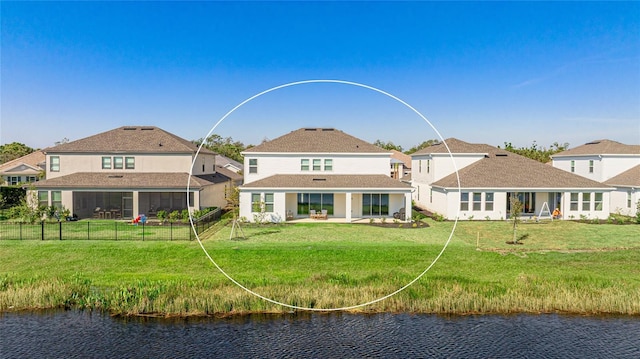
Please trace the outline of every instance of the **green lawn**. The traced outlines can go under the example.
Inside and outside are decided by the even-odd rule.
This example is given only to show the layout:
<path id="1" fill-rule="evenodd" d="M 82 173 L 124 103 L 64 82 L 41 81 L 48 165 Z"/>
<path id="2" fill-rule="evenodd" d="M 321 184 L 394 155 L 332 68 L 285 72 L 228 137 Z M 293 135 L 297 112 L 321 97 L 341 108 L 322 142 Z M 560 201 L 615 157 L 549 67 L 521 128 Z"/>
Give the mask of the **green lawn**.
<path id="1" fill-rule="evenodd" d="M 562 221 L 521 224 L 518 233 L 529 235 L 522 245 L 505 244 L 513 237 L 510 222 L 458 222 L 454 236 L 440 259 L 419 281 L 393 297 L 357 310 L 444 313 L 551 312 L 640 314 L 640 225 L 599 225 Z M 258 311 L 281 312 L 290 309 L 264 301 L 241 290 L 224 277 L 207 258 L 197 242 L 85 241 L 0 241 L 0 311 L 49 307 L 82 307 L 106 310 L 118 314 L 153 313 L 167 315 L 231 314 Z M 418 229 L 377 227 L 368 225 L 319 223 L 254 226 L 244 226 L 245 239 L 230 240 L 230 226 L 203 238 L 204 247 L 220 267 L 241 284 L 260 294 L 285 304 L 311 308 L 347 307 L 374 300 L 401 288 L 422 273 L 434 260 L 448 239 L 454 223 L 429 221 L 430 227 Z"/>

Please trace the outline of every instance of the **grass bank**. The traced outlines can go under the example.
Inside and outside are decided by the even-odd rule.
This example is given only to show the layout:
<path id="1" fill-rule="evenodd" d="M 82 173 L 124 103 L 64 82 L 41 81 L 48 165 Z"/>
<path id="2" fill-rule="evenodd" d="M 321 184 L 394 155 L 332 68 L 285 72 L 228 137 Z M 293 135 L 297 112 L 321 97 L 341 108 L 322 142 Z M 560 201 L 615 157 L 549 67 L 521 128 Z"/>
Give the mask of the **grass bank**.
<path id="1" fill-rule="evenodd" d="M 464 222 L 459 224 L 449 246 L 437 263 L 419 280 L 405 290 L 383 301 L 353 310 L 357 312 L 401 312 L 455 314 L 482 313 L 548 312 L 640 315 L 640 225 L 600 225 L 557 221 L 521 225 L 519 232 L 530 234 L 521 246 L 507 245 L 512 233 L 508 222 Z M 52 308 L 80 308 L 100 310 L 119 315 L 228 315 L 257 312 L 287 312 L 291 309 L 267 302 L 240 289 L 217 271 L 196 242 L 102 241 L 0 241 L 0 311 Z M 320 223 L 272 226 L 244 227 L 245 239 L 230 240 L 230 226 L 225 227 L 204 239 L 204 245 L 216 263 L 238 282 L 257 293 L 286 304 L 311 308 L 347 307 L 371 301 L 393 292 L 410 282 L 430 265 L 441 250 L 454 223 L 429 221 L 430 227 L 418 229 L 382 228 L 374 226 Z"/>

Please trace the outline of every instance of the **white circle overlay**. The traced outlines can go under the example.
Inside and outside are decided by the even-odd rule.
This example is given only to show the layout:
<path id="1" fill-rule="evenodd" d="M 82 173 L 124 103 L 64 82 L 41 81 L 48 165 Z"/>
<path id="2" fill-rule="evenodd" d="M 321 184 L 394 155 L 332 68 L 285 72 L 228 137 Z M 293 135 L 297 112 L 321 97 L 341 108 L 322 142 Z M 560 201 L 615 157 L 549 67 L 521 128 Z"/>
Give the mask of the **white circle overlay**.
<path id="1" fill-rule="evenodd" d="M 435 264 L 442 255 L 451 241 L 457 225 L 460 210 L 458 205 L 456 216 L 452 230 L 442 249 L 428 267 L 415 278 L 405 285 L 391 293 L 376 299 L 360 304 L 349 306 L 334 308 L 312 308 L 293 305 L 280 302 L 257 293 L 241 284 L 224 271 L 215 261 L 208 252 L 204 246 L 196 230 L 191 212 L 189 212 L 189 220 L 196 238 L 201 248 L 214 266 L 228 279 L 236 285 L 251 294 L 268 302 L 292 309 L 307 311 L 325 312 L 336 311 L 345 311 L 363 307 L 385 300 L 401 292 L 409 287 L 424 276 Z M 455 172 L 458 185 L 458 193 L 461 193 L 460 181 L 457 167 L 452 154 L 446 142 L 440 133 L 426 117 L 413 107 L 401 99 L 387 92 L 371 86 L 351 81 L 332 79 L 314 79 L 291 82 L 270 88 L 250 97 L 238 104 L 217 121 L 204 138 L 205 140 L 211 136 L 216 128 L 229 116 L 235 111 L 247 103 L 261 96 L 280 89 L 307 84 L 322 83 L 327 83 L 340 84 L 354 86 L 370 90 L 385 95 L 402 104 L 411 110 L 426 122 L 444 144 L 452 161 Z M 206 141 L 203 141 L 198 148 L 190 169 L 186 192 L 187 192 L 187 206 L 190 207 L 189 197 L 190 183 L 195 162 L 203 146 Z"/>

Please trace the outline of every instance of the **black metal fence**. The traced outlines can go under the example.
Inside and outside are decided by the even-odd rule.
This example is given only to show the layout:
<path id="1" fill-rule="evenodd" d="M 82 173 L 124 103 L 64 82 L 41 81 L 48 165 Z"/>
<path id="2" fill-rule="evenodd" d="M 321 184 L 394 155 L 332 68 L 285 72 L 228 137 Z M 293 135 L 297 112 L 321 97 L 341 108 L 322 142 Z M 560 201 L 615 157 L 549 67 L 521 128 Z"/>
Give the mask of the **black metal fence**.
<path id="1" fill-rule="evenodd" d="M 43 221 L 35 224 L 0 222 L 0 240 L 143 240 L 195 240 L 194 228 L 198 235 L 211 227 L 220 219 L 222 213 L 221 209 L 217 209 L 194 221 L 193 229 L 189 223 L 141 223 L 135 224 L 128 222 L 104 220 L 87 221 L 47 222 Z"/>

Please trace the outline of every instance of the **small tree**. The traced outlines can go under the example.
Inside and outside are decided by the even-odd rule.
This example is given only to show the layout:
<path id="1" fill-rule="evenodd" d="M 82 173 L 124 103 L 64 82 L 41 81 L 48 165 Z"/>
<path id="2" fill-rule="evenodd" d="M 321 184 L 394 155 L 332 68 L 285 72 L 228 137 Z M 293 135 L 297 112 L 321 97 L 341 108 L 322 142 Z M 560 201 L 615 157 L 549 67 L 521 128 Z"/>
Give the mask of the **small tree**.
<path id="1" fill-rule="evenodd" d="M 37 192 L 33 190 L 30 190 L 25 197 L 20 200 L 20 204 L 11 208 L 11 218 L 17 218 L 20 222 L 33 224 L 37 221 L 42 220 L 44 213 L 44 207 L 39 206 Z"/>
<path id="2" fill-rule="evenodd" d="M 238 218 L 239 214 L 239 208 L 240 200 L 239 189 L 233 181 L 229 181 L 228 185 L 225 189 L 225 198 L 227 203 L 227 207 L 232 213 L 233 218 L 233 222 L 231 231 L 229 240 L 230 238 L 231 240 L 235 233 L 235 238 L 240 237 L 240 233 L 242 234 L 241 238 L 246 238 L 240 226 L 240 222 Z"/>
<path id="3" fill-rule="evenodd" d="M 637 208 L 636 215 L 636 223 L 639 224 L 640 224 L 640 201 L 639 199 L 636 205 L 636 210 Z"/>
<path id="4" fill-rule="evenodd" d="M 518 200 L 517 196 L 514 195 L 510 197 L 510 215 L 513 222 L 513 243 L 516 244 L 518 243 L 517 230 L 517 226 L 520 220 L 520 216 L 522 212 L 523 208 L 522 202 Z"/>

